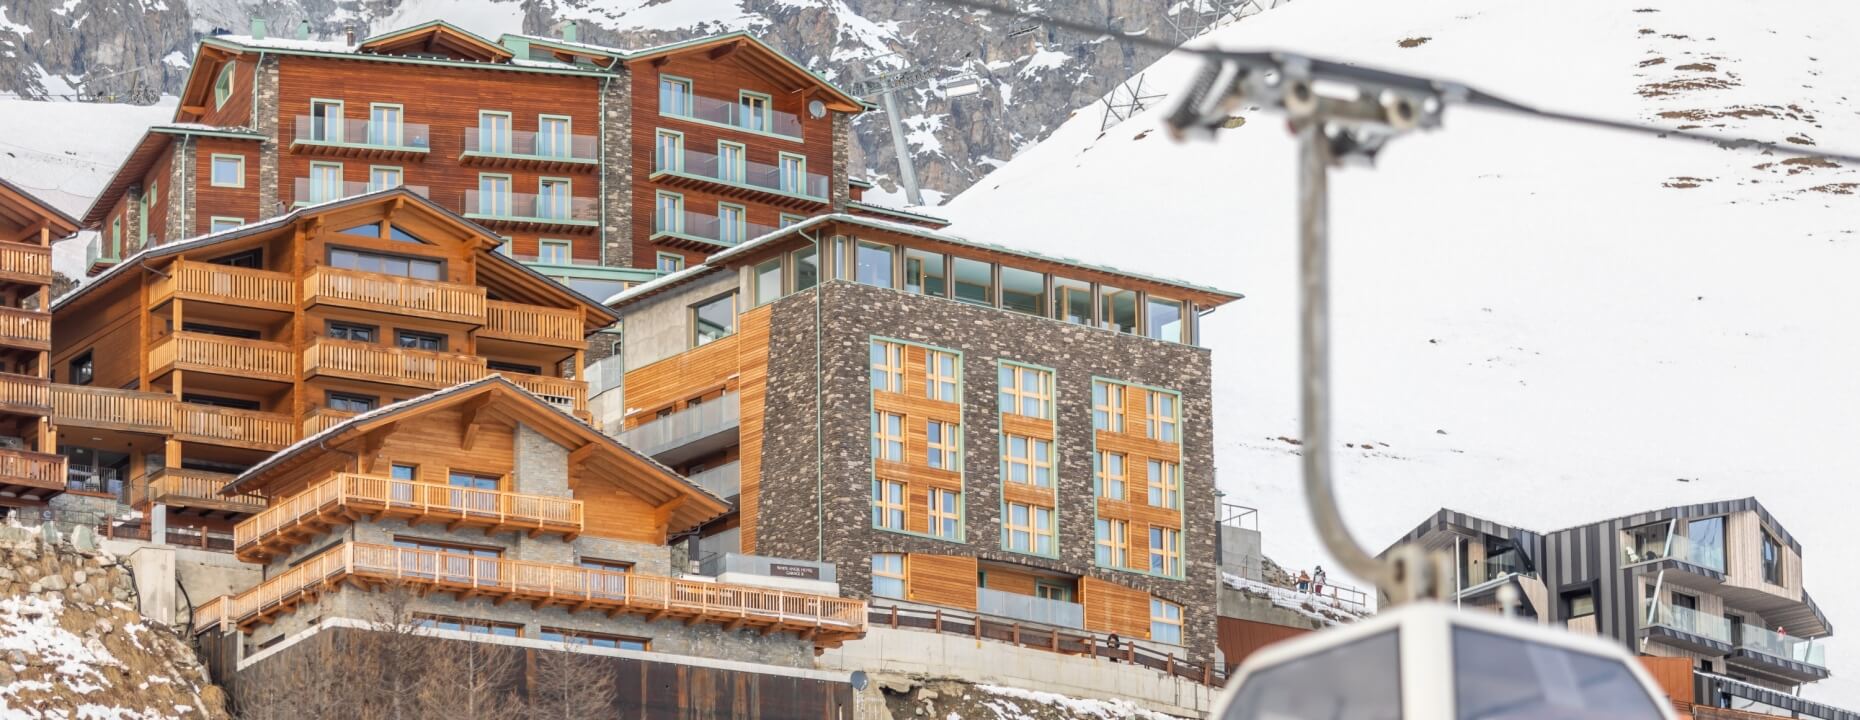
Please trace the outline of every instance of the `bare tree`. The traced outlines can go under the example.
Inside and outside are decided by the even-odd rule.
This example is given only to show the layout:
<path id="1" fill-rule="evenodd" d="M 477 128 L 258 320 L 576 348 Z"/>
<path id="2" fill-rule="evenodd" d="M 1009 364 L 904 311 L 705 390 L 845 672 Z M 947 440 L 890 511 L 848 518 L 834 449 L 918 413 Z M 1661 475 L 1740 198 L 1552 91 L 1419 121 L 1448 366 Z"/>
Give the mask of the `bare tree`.
<path id="1" fill-rule="evenodd" d="M 357 682 L 356 672 L 370 653 L 362 636 L 320 632 L 238 674 L 233 699 L 241 720 L 292 720 L 305 717 L 364 717 L 368 694 L 366 684 Z"/>
<path id="2" fill-rule="evenodd" d="M 421 716 L 420 701 L 435 650 L 435 643 L 413 611 L 413 605 L 418 596 L 416 588 L 408 583 L 391 582 L 370 596 L 377 600 L 365 653 L 360 669 L 364 674 L 355 678 L 357 683 L 369 686 L 371 699 L 365 715 L 383 720 L 418 720 Z"/>
<path id="3" fill-rule="evenodd" d="M 424 717 L 451 720 L 506 720 L 521 713 L 523 707 L 515 692 L 523 654 L 515 648 L 486 642 L 464 641 L 436 641 L 436 651 L 425 669 L 427 676 L 422 684 L 421 705 Z"/>
<path id="4" fill-rule="evenodd" d="M 611 664 L 602 658 L 583 652 L 576 645 L 565 644 L 558 649 L 538 651 L 531 676 L 528 716 L 531 720 L 590 720 L 613 717 L 612 705 L 618 695 Z"/>

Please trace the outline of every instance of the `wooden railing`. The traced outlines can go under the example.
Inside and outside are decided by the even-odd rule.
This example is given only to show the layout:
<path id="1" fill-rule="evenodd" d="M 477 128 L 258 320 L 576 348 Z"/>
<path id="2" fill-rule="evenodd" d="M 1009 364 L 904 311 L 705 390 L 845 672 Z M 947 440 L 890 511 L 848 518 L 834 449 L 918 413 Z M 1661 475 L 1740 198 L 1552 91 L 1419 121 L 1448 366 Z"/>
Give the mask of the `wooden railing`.
<path id="1" fill-rule="evenodd" d="M 0 485 L 22 485 L 44 489 L 61 490 L 65 488 L 67 460 L 64 456 L 17 449 L 0 449 Z"/>
<path id="2" fill-rule="evenodd" d="M 50 408 L 50 384 L 48 380 L 34 376 L 0 372 L 0 406 L 11 409 L 37 413 L 42 413 Z"/>
<path id="3" fill-rule="evenodd" d="M 53 384 L 49 388 L 54 423 L 86 426 L 103 426 L 156 434 L 167 434 L 174 428 L 175 400 L 173 395 L 79 385 Z"/>
<path id="4" fill-rule="evenodd" d="M 1147 667 L 1171 676 L 1192 680 L 1217 688 L 1226 683 L 1225 671 L 1212 662 L 1197 663 L 1109 634 L 1012 621 L 982 614 L 936 608 L 907 608 L 895 606 L 883 606 L 870 608 L 870 620 L 873 625 L 929 631 L 1011 643 L 1015 646 Z"/>
<path id="5" fill-rule="evenodd" d="M 267 507 L 267 499 L 254 495 L 222 495 L 219 491 L 235 477 L 227 474 L 176 468 L 165 468 L 143 483 L 131 483 L 130 502 L 132 506 L 150 502 L 162 502 L 168 504 L 193 507 L 195 501 L 206 501 L 218 506 L 250 512 L 261 510 Z"/>
<path id="6" fill-rule="evenodd" d="M 242 306 L 286 311 L 296 304 L 291 274 L 180 259 L 174 263 L 167 276 L 157 280 L 151 288 L 151 301 L 158 304 L 176 296 Z"/>
<path id="7" fill-rule="evenodd" d="M 480 337 L 496 337 L 520 341 L 575 346 L 584 345 L 583 324 L 580 314 L 574 310 L 552 308 L 492 300 L 486 302 L 486 325 Z"/>
<path id="8" fill-rule="evenodd" d="M 523 373 L 499 372 L 502 376 L 520 387 L 569 412 L 584 412 L 587 404 L 587 386 L 585 381 L 551 376 L 542 376 Z"/>
<path id="9" fill-rule="evenodd" d="M 283 414 L 186 403 L 178 403 L 176 434 L 207 442 L 226 442 L 263 450 L 279 450 L 295 441 L 296 435 L 292 418 Z"/>
<path id="10" fill-rule="evenodd" d="M 210 630 L 227 631 L 232 628 L 231 620 L 229 616 L 230 606 L 227 596 L 217 596 L 194 608 L 192 616 L 192 628 L 194 633 L 202 633 Z"/>
<path id="11" fill-rule="evenodd" d="M 464 488 L 341 472 L 303 492 L 276 503 L 263 512 L 234 526 L 234 544 L 240 556 L 267 557 L 273 543 L 289 545 L 307 540 L 284 532 L 301 528 L 315 531 L 348 521 L 347 515 L 358 512 L 381 517 L 427 520 L 440 519 L 456 526 L 486 527 L 490 533 L 502 530 L 561 533 L 573 537 L 584 528 L 583 502 L 573 499 Z"/>
<path id="12" fill-rule="evenodd" d="M 302 429 L 302 437 L 308 437 L 319 433 L 356 415 L 356 413 L 336 410 L 324 407 L 319 407 L 311 410 L 305 417 Z"/>
<path id="13" fill-rule="evenodd" d="M 0 241 L 0 274 L 23 278 L 35 278 L 49 284 L 53 273 L 50 247 L 12 242 Z"/>
<path id="14" fill-rule="evenodd" d="M 281 343 L 188 332 L 176 332 L 160 341 L 149 351 L 150 372 L 160 372 L 170 369 L 195 370 L 286 382 L 294 379 L 296 370 L 288 347 Z"/>
<path id="15" fill-rule="evenodd" d="M 437 388 L 442 388 L 483 377 L 486 372 L 485 360 L 481 357 L 442 353 L 330 339 L 319 339 L 305 351 L 304 366 L 306 373 L 317 372 L 348 377 L 353 379 Z"/>
<path id="16" fill-rule="evenodd" d="M 230 616 L 243 627 L 295 606 L 304 591 L 316 589 L 326 582 L 352 576 L 367 580 L 428 586 L 442 592 L 462 592 L 584 610 L 661 615 L 699 621 L 815 633 L 816 640 L 826 645 L 864 634 L 866 605 L 859 600 L 765 588 L 683 580 L 657 576 L 359 543 L 346 543 L 318 555 L 230 601 Z"/>
<path id="17" fill-rule="evenodd" d="M 364 309 L 482 325 L 486 315 L 486 290 L 482 287 L 325 267 L 318 267 L 306 277 L 304 291 L 306 302 L 321 302 Z"/>
<path id="18" fill-rule="evenodd" d="M 12 345 L 42 350 L 50 350 L 51 326 L 51 317 L 49 313 L 10 307 L 0 307 L 0 341 Z"/>

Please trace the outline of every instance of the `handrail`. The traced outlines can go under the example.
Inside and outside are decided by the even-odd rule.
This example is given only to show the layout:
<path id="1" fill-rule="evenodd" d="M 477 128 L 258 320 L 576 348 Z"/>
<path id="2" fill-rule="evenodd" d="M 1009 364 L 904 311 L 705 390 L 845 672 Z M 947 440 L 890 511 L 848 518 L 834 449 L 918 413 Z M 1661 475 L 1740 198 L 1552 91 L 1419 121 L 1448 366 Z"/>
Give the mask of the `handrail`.
<path id="1" fill-rule="evenodd" d="M 51 407 L 50 384 L 48 380 L 37 376 L 0 372 L 0 404 L 16 407 L 47 408 Z"/>
<path id="2" fill-rule="evenodd" d="M 585 411 L 587 403 L 587 387 L 585 381 L 575 379 L 510 372 L 496 372 L 501 376 L 517 385 L 549 402 L 572 412 Z"/>
<path id="3" fill-rule="evenodd" d="M 7 241 L 0 241 L 0 272 L 37 276 L 43 276 L 49 279 L 53 272 L 50 247 Z M 87 266 L 102 258 L 101 250 L 92 253 L 87 246 Z M 103 235 L 99 234 L 92 244 L 101 246 Z M 106 259 L 115 260 L 114 256 Z"/>
<path id="4" fill-rule="evenodd" d="M 459 516 L 485 524 L 530 527 L 552 526 L 579 533 L 584 525 L 584 504 L 581 500 L 449 486 L 352 473 L 338 473 L 303 492 L 284 500 L 234 526 L 234 547 L 243 550 L 267 536 L 325 511 L 361 504 L 425 516 L 436 514 Z"/>
<path id="5" fill-rule="evenodd" d="M 1251 507 L 1229 503 L 1222 503 L 1220 525 L 1225 526 L 1258 531 L 1259 510 Z"/>
<path id="6" fill-rule="evenodd" d="M 515 339 L 530 339 L 548 342 L 558 342 L 576 344 L 583 342 L 582 328 L 583 324 L 579 313 L 574 310 L 544 307 L 494 300 L 488 300 L 486 304 L 486 327 L 481 335 L 493 334 Z"/>
<path id="7" fill-rule="evenodd" d="M 172 395 L 123 389 L 53 383 L 48 387 L 54 421 L 81 425 L 86 422 L 94 422 L 133 427 L 152 432 L 167 433 L 174 427 L 175 400 Z"/>
<path id="8" fill-rule="evenodd" d="M 64 489 L 66 481 L 66 460 L 65 456 L 10 448 L 0 450 L 0 477 L 5 477 L 10 482 L 48 489 Z"/>
<path id="9" fill-rule="evenodd" d="M 169 276 L 157 280 L 152 294 L 159 298 L 178 293 L 197 298 L 205 298 L 220 302 L 252 303 L 277 307 L 289 307 L 296 302 L 291 274 L 182 259 L 176 261 Z"/>
<path id="10" fill-rule="evenodd" d="M 220 491 L 234 476 L 224 474 L 175 468 L 165 468 L 148 480 L 148 493 L 146 499 L 173 497 L 216 501 L 249 507 L 256 510 L 266 507 L 266 499 L 256 495 L 245 494 L 232 496 L 222 495 Z"/>
<path id="11" fill-rule="evenodd" d="M 35 346 L 49 346 L 51 335 L 51 316 L 48 312 L 8 307 L 0 307 L 0 338 L 29 343 Z"/>
<path id="12" fill-rule="evenodd" d="M 480 378 L 486 373 L 485 359 L 481 357 L 385 346 L 320 337 L 305 350 L 304 371 L 322 370 L 355 374 L 402 384 L 414 384 L 435 387 L 445 387 Z"/>
<path id="13" fill-rule="evenodd" d="M 480 324 L 484 321 L 486 309 L 486 288 L 479 286 L 421 279 L 323 266 L 313 270 L 305 282 L 306 299 L 321 299 L 363 304 L 367 307 L 405 314 L 431 314 L 443 319 L 458 320 Z"/>
<path id="14" fill-rule="evenodd" d="M 1146 667 L 1170 675 L 1219 688 L 1225 681 L 1225 671 L 1214 662 L 1199 663 L 1155 650 L 1137 642 L 1097 631 L 1062 628 L 1044 624 L 1004 621 L 982 613 L 938 608 L 925 609 L 890 605 L 870 607 L 869 622 L 877 625 L 958 635 L 1013 643 L 1018 647 L 1037 649 L 1062 654 L 1109 660 Z"/>
<path id="15" fill-rule="evenodd" d="M 151 371 L 172 365 L 180 369 L 196 369 L 286 380 L 294 376 L 295 368 L 289 347 L 283 343 L 184 331 L 179 331 L 159 340 L 150 351 L 149 359 Z"/>
<path id="16" fill-rule="evenodd" d="M 296 440 L 292 419 L 284 414 L 196 404 L 183 402 L 178 405 L 176 433 L 195 437 L 243 442 L 280 449 Z"/>

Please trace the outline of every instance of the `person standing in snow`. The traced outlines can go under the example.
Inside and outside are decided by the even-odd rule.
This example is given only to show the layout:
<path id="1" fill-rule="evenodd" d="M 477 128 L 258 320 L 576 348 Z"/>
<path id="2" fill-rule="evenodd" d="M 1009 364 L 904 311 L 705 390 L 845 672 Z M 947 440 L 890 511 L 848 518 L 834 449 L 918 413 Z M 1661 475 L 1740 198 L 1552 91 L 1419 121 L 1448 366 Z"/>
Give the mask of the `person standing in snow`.
<path id="1" fill-rule="evenodd" d="M 1309 592 L 1311 581 L 1311 576 L 1306 572 L 1301 569 L 1296 581 L 1296 587 L 1297 591 L 1302 593 Z"/>
<path id="2" fill-rule="evenodd" d="M 1319 564 L 1316 568 L 1313 574 L 1312 582 L 1314 594 L 1322 595 L 1323 588 L 1326 581 L 1326 574 L 1323 568 Z"/>

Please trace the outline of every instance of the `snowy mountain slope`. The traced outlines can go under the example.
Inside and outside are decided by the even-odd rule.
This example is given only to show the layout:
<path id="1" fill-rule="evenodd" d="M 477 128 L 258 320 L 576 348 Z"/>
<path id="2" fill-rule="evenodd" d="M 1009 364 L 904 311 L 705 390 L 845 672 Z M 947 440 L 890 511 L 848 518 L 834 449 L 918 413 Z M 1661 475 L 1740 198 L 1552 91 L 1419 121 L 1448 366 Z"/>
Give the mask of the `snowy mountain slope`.
<path id="1" fill-rule="evenodd" d="M 1860 624 L 1860 577 L 1843 558 L 1860 469 L 1860 329 L 1853 320 L 1860 303 L 1860 173 L 1849 167 L 1559 125 L 1478 111 L 1452 110 L 1440 131 L 1394 141 L 1375 169 L 1342 169 L 1331 180 L 1338 473 L 1344 511 L 1362 541 L 1378 551 L 1441 506 L 1544 530 L 1672 504 L 1757 495 L 1803 543 L 1809 588 L 1840 629 Z M 1256 113 L 1212 143 L 1172 144 L 1161 127 L 1162 108 L 1103 133 L 1083 114 L 942 208 L 961 235 L 1183 277 L 1249 294 L 1203 321 L 1215 354 L 1218 479 L 1229 501 L 1261 507 L 1269 554 L 1290 567 L 1325 561 L 1305 516 L 1298 469 L 1296 395 L 1294 145 L 1280 116 Z M 1451 78 L 1545 107 L 1860 151 L 1860 10 L 1849 4 L 1731 0 L 1541 3 L 1518 0 L 1432 0 L 1420 3 L 1310 0 L 1248 20 L 1213 37 L 1223 47 L 1285 49 Z M 1830 702 L 1860 707 L 1860 644 L 1834 638 L 1834 678 L 1807 691 Z M 1174 55 L 1148 70 L 1163 88 L 1181 88 L 1197 63 Z"/>

